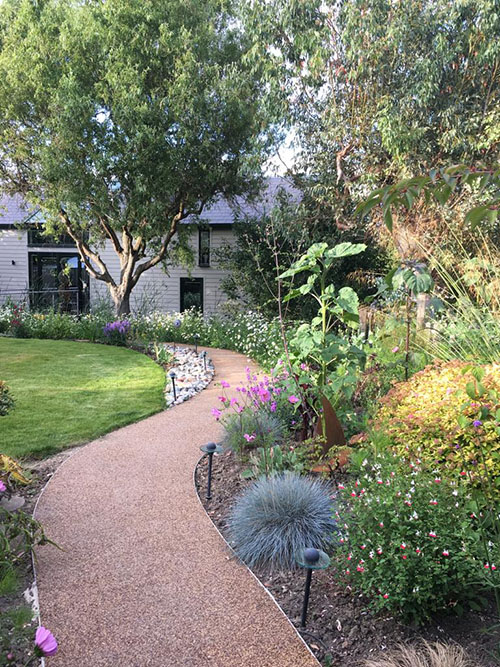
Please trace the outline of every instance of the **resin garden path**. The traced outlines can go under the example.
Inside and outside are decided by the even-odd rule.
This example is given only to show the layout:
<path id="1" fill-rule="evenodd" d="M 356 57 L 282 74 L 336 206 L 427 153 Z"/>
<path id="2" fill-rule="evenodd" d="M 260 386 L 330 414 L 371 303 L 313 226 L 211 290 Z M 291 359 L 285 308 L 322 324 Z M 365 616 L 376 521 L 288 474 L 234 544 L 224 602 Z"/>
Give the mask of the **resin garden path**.
<path id="1" fill-rule="evenodd" d="M 77 451 L 60 466 L 41 496 L 36 513 L 49 535 L 64 551 L 48 546 L 38 549 L 37 573 L 42 623 L 53 631 L 60 643 L 59 654 L 47 660 L 50 667 L 210 667 L 317 667 L 318 663 L 276 604 L 244 566 L 234 560 L 199 502 L 193 484 L 193 470 L 200 455 L 199 446 L 220 436 L 220 428 L 209 412 L 217 404 L 218 388 L 213 382 L 207 389 L 183 404 L 100 438 Z M 215 382 L 225 379 L 234 384 L 244 379 L 245 357 L 230 352 L 210 350 L 216 370 Z"/>

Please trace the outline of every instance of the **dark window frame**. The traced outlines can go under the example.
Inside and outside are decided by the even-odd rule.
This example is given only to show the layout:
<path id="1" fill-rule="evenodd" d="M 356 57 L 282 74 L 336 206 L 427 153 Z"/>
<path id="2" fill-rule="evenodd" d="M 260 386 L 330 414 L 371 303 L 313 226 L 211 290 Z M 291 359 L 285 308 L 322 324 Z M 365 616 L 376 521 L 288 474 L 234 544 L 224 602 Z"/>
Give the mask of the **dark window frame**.
<path id="1" fill-rule="evenodd" d="M 205 268 L 210 267 L 211 243 L 211 232 L 210 228 L 200 228 L 198 235 L 198 263 L 199 267 Z M 203 250 L 204 246 L 203 239 L 204 234 L 208 241 L 205 247 L 205 250 Z"/>
<path id="2" fill-rule="evenodd" d="M 71 292 L 78 293 L 78 297 L 76 300 L 76 313 L 79 314 L 88 310 L 90 303 L 90 286 L 89 275 L 79 255 L 78 251 L 71 252 L 70 250 L 61 252 L 52 252 L 49 249 L 41 251 L 28 251 L 28 271 L 30 304 L 30 308 L 35 311 L 52 305 L 53 302 L 59 304 L 59 288 L 46 289 L 39 283 L 41 276 L 41 263 L 35 266 L 40 257 L 48 257 L 56 259 L 58 272 L 62 261 L 70 258 L 77 257 L 78 261 L 77 272 L 77 285 L 71 287 L 66 291 Z M 49 299 L 44 299 L 44 291 L 47 296 L 52 295 Z M 35 268 L 38 275 L 34 276 Z M 83 284 L 85 280 L 85 288 Z"/>
<path id="3" fill-rule="evenodd" d="M 196 277 L 191 278 L 187 277 L 180 277 L 180 312 L 183 312 L 190 307 L 185 305 L 186 288 L 191 282 L 191 285 L 199 285 L 199 292 L 201 299 L 201 305 L 200 310 L 202 314 L 204 311 L 204 279 Z"/>

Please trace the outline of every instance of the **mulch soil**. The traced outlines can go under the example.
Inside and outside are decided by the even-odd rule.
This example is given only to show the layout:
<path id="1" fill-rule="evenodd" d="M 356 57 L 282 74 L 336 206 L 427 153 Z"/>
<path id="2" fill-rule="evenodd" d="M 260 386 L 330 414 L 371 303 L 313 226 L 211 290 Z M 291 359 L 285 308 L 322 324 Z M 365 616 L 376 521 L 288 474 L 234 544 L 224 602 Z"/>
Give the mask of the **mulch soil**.
<path id="1" fill-rule="evenodd" d="M 496 610 L 492 600 L 489 607 L 482 612 L 468 611 L 461 616 L 454 614 L 436 616 L 432 623 L 424 627 L 416 628 L 403 625 L 396 617 L 385 614 L 375 614 L 370 610 L 367 599 L 339 582 L 333 566 L 326 570 L 314 572 L 311 590 L 306 631 L 301 633 L 321 664 L 332 667 L 361 667 L 367 659 L 373 659 L 400 643 L 422 639 L 433 641 L 455 642 L 465 648 L 478 667 L 492 667 L 500 665 L 500 629 L 492 627 L 497 624 Z M 223 535 L 227 537 L 227 518 L 235 499 L 250 482 L 241 478 L 242 466 L 231 452 L 214 457 L 212 483 L 212 500 L 206 501 L 207 457 L 202 458 L 196 470 L 195 480 L 201 501 L 211 519 Z M 295 626 L 299 629 L 303 598 L 305 574 L 301 571 L 253 570 L 255 574 L 270 592 Z M 493 628 L 489 633 L 484 632 L 489 628 Z"/>

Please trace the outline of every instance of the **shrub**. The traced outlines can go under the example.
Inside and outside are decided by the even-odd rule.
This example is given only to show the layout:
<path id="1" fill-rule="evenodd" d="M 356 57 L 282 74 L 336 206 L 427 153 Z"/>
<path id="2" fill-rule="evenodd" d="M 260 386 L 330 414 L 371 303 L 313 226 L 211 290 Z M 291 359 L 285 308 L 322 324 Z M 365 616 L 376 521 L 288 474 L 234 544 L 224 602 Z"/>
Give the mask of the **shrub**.
<path id="1" fill-rule="evenodd" d="M 425 640 L 410 646 L 401 645 L 395 650 L 384 656 L 377 659 L 370 659 L 365 662 L 365 667 L 476 667 L 476 663 L 473 663 L 461 646 L 454 644 L 447 644 L 439 642 L 430 643 Z"/>
<path id="2" fill-rule="evenodd" d="M 469 385 L 475 381 L 470 369 L 464 362 L 454 361 L 449 363 L 438 362 L 413 376 L 409 381 L 396 384 L 381 401 L 382 405 L 372 424 L 373 429 L 384 431 L 390 438 L 396 451 L 403 456 L 410 454 L 435 465 L 442 464 L 451 470 L 462 470 L 465 462 L 479 460 L 479 454 L 474 429 L 460 427 L 459 420 L 464 413 L 473 416 L 477 406 L 473 402 L 467 406 Z M 494 476 L 500 474 L 500 437 L 495 419 L 485 423 L 482 432 L 482 445 L 490 451 L 489 472 Z M 500 390 L 500 364 L 485 366 L 483 383 L 486 389 Z M 490 406 L 490 411 L 495 414 L 500 405 Z"/>
<path id="3" fill-rule="evenodd" d="M 295 558 L 301 550 L 308 547 L 325 548 L 331 540 L 336 525 L 332 515 L 333 510 L 329 487 L 321 480 L 289 474 L 260 479 L 249 486 L 236 502 L 229 519 L 229 532 L 231 542 L 238 556 L 249 566 L 261 566 L 269 564 L 287 568 L 295 566 Z"/>
<path id="4" fill-rule="evenodd" d="M 452 607 L 459 612 L 463 603 L 477 597 L 478 589 L 499 584 L 494 557 L 498 555 L 498 545 L 490 548 L 484 543 L 481 526 L 470 508 L 466 486 L 457 481 L 449 482 L 412 461 L 406 461 L 394 455 L 379 455 L 371 462 L 365 459 L 362 463 L 357 480 L 346 486 L 340 485 L 340 500 L 338 512 L 344 521 L 338 558 L 339 570 L 344 573 L 352 588 L 369 596 L 375 609 L 383 608 L 418 623 L 427 619 L 435 611 Z"/>
<path id="5" fill-rule="evenodd" d="M 253 448 L 265 445 L 267 447 L 272 445 L 281 443 L 284 439 L 285 427 L 282 421 L 277 415 L 262 410 L 257 412 L 244 412 L 240 414 L 231 414 L 223 421 L 224 435 L 222 443 L 225 448 L 229 448 L 236 452 L 241 454 L 246 448 Z"/>
<path id="6" fill-rule="evenodd" d="M 129 320 L 117 320 L 106 324 L 103 328 L 104 339 L 111 344 L 118 345 L 125 345 L 127 337 L 131 327 Z"/>
<path id="7" fill-rule="evenodd" d="M 14 400 L 10 394 L 10 390 L 8 386 L 4 381 L 0 380 L 0 416 L 5 416 L 14 406 Z"/>

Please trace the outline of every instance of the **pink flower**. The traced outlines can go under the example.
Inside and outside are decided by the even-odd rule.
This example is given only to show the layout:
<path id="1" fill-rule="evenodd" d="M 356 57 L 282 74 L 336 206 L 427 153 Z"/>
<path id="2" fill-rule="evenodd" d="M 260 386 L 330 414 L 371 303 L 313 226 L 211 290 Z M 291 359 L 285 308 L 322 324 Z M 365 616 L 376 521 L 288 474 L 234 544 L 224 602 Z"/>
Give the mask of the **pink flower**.
<path id="1" fill-rule="evenodd" d="M 404 560 L 408 559 L 407 558 L 407 555 L 403 555 L 402 558 Z"/>
<path id="2" fill-rule="evenodd" d="M 288 397 L 288 401 L 293 404 L 300 402 L 300 400 L 297 396 L 293 395 L 291 395 Z"/>
<path id="3" fill-rule="evenodd" d="M 244 437 L 247 442 L 251 442 L 256 439 L 254 438 L 256 437 L 255 434 L 250 435 L 246 433 L 245 433 L 243 437 Z"/>
<path id="4" fill-rule="evenodd" d="M 395 346 L 391 351 L 395 354 L 396 353 L 399 351 L 399 346 Z"/>
<path id="5" fill-rule="evenodd" d="M 270 406 L 270 411 L 274 413 L 275 411 L 276 413 L 277 406 L 276 402 L 272 402 Z"/>
<path id="6" fill-rule="evenodd" d="M 383 596 L 384 599 L 388 599 L 389 597 L 389 596 L 386 592 Z"/>
<path id="7" fill-rule="evenodd" d="M 229 388 L 230 386 L 230 385 L 227 381 L 223 380 L 221 382 L 221 386 L 224 388 Z"/>
<path id="8" fill-rule="evenodd" d="M 233 406 L 238 405 L 238 403 L 236 398 L 231 398 L 230 401 L 230 405 Z"/>
<path id="9" fill-rule="evenodd" d="M 222 413 L 219 409 L 215 408 L 212 408 L 211 413 L 216 419 L 217 420 L 221 417 Z"/>
<path id="10" fill-rule="evenodd" d="M 432 531 L 428 533 L 429 536 L 433 538 L 436 538 L 437 536 L 435 532 Z"/>
<path id="11" fill-rule="evenodd" d="M 403 542 L 400 546 L 400 548 L 404 550 L 404 548 L 405 550 L 407 545 L 404 543 Z"/>
<path id="12" fill-rule="evenodd" d="M 301 370 L 306 371 L 307 369 L 307 365 L 305 363 L 301 363 L 300 366 Z"/>
<path id="13" fill-rule="evenodd" d="M 435 483 L 441 483 L 441 478 L 435 478 Z"/>
<path id="14" fill-rule="evenodd" d="M 383 528 L 384 527 L 384 523 L 382 522 L 380 522 L 379 525 L 379 527 Z"/>
<path id="15" fill-rule="evenodd" d="M 442 555 L 447 557 L 448 555 L 449 557 L 449 551 L 447 550 L 443 550 Z"/>
<path id="16" fill-rule="evenodd" d="M 364 567 L 360 565 L 358 565 L 356 569 L 357 569 L 357 571 L 361 573 L 364 572 Z"/>
<path id="17" fill-rule="evenodd" d="M 224 396 L 219 396 L 218 399 L 223 403 L 225 403 L 228 399 Z"/>
<path id="18" fill-rule="evenodd" d="M 35 637 L 35 646 L 38 648 L 40 656 L 46 657 L 55 655 L 58 649 L 58 644 L 53 634 L 49 630 L 42 626 L 37 629 Z"/>
<path id="19" fill-rule="evenodd" d="M 0 479 L 0 493 L 2 493 L 6 491 L 6 486 Z"/>

